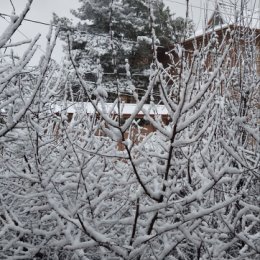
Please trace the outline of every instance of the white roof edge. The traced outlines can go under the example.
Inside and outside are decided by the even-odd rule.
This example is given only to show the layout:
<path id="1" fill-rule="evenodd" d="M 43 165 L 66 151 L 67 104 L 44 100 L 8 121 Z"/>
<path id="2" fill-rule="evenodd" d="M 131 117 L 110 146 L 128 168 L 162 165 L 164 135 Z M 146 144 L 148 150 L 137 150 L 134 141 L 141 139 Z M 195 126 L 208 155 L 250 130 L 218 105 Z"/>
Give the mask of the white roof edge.
<path id="1" fill-rule="evenodd" d="M 188 41 L 193 40 L 198 37 L 200 37 L 208 34 L 214 31 L 217 31 L 223 29 L 229 28 L 230 26 L 234 26 L 235 24 L 233 23 L 227 23 L 219 25 L 218 25 L 212 28 L 210 28 L 206 30 L 204 29 L 196 31 L 193 35 L 186 39 L 185 40 L 184 42 Z M 260 20 L 258 22 L 259 26 L 257 25 L 258 26 L 249 27 L 253 30 L 260 30 Z M 239 27 L 240 25 L 237 22 L 237 24 Z"/>
<path id="2" fill-rule="evenodd" d="M 66 111 L 66 113 L 77 114 L 83 114 L 81 113 L 91 114 L 96 113 L 96 110 L 91 102 L 79 102 L 75 103 L 71 102 L 67 102 L 66 104 L 56 104 L 52 106 L 52 110 L 54 113 L 58 113 L 62 111 Z M 142 107 L 148 111 L 150 115 L 168 115 L 168 111 L 164 105 L 154 105 L 146 104 Z M 118 114 L 118 106 L 113 103 L 105 103 L 105 107 L 102 107 L 100 103 L 99 102 L 98 107 L 98 108 L 107 114 L 108 112 L 106 111 L 111 111 L 110 114 Z M 134 112 L 137 105 L 137 104 L 126 103 L 122 103 L 121 106 L 121 114 L 124 115 L 130 115 Z M 144 115 L 142 111 L 141 111 L 137 114 L 140 115 Z"/>
<path id="3" fill-rule="evenodd" d="M 195 32 L 193 35 L 186 39 L 184 40 L 187 41 L 192 40 L 198 37 L 203 36 L 214 31 L 217 31 L 221 29 L 225 29 L 229 27 L 232 24 L 220 24 L 222 25 L 218 25 L 213 28 L 210 28 L 206 30 L 207 29 L 202 29 Z"/>

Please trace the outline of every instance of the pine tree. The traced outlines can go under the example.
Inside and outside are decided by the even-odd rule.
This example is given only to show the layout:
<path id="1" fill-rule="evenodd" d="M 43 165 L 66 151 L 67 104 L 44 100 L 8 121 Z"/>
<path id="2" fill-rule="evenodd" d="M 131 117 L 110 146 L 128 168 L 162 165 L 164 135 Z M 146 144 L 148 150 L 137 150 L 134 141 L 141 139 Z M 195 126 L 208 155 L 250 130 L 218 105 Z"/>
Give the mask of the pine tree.
<path id="1" fill-rule="evenodd" d="M 61 21 L 65 31 L 72 30 L 72 48 L 75 53 L 75 58 L 78 65 L 85 74 L 86 81 L 96 81 L 97 79 L 93 73 L 101 63 L 104 73 L 113 73 L 116 68 L 117 76 L 124 78 L 120 87 L 124 86 L 125 76 L 121 75 L 125 73 L 125 60 L 129 61 L 131 71 L 139 75 L 134 77 L 133 79 L 135 85 L 141 88 L 145 86 L 148 80 L 147 76 L 142 75 L 150 66 L 152 60 L 151 33 L 150 8 L 149 1 L 139 0 L 91 0 L 89 1 L 81 0 L 81 7 L 77 10 L 73 10 L 72 13 L 81 20 L 78 24 L 74 26 L 67 20 L 63 18 L 54 17 L 55 22 Z M 164 47 L 168 47 L 172 45 L 182 37 L 187 29 L 183 19 L 179 17 L 174 19 L 168 7 L 166 8 L 163 1 L 155 1 L 152 5 L 154 16 L 154 27 L 157 39 L 157 45 Z M 103 79 L 106 85 L 109 85 L 110 91 L 116 81 L 115 76 L 110 76 L 106 75 Z M 116 56 L 116 61 L 112 64 L 113 55 Z M 189 22 L 187 27 L 191 28 L 191 22 Z"/>
<path id="2" fill-rule="evenodd" d="M 150 30 L 149 19 L 150 14 L 148 1 L 140 0 L 119 0 L 115 1 L 107 0 L 102 0 L 96 1 L 93 0 L 89 1 L 82 1 L 82 6 L 77 10 L 73 10 L 72 13 L 78 18 L 83 21 L 89 20 L 93 23 L 88 26 L 88 31 L 98 33 L 109 33 L 110 17 L 110 5 L 113 5 L 112 12 L 112 24 L 115 37 L 123 37 L 126 39 L 135 41 L 138 36 L 149 36 L 151 32 Z M 168 6 L 167 9 L 162 1 L 156 1 L 153 5 L 156 26 L 155 26 L 157 38 L 164 38 L 168 40 L 168 42 L 172 42 L 172 28 L 175 22 Z M 184 32 L 184 27 L 178 29 Z"/>

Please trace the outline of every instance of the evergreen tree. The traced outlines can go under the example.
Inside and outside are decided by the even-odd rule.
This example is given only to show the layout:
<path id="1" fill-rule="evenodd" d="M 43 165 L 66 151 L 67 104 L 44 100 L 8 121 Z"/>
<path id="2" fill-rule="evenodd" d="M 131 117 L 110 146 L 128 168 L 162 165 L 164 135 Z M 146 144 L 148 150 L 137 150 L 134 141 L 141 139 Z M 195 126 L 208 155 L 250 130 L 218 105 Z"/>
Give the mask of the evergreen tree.
<path id="1" fill-rule="evenodd" d="M 135 41 L 138 36 L 149 36 L 151 32 L 150 25 L 150 7 L 148 1 L 140 0 L 117 0 L 113 1 L 109 0 L 91 0 L 89 1 L 82 1 L 82 6 L 77 10 L 73 10 L 72 13 L 78 18 L 83 21 L 89 20 L 93 23 L 88 26 L 88 32 L 103 33 L 109 33 L 111 5 L 113 5 L 112 10 L 112 26 L 115 33 L 114 37 L 123 37 L 129 40 Z M 180 27 L 180 18 L 175 19 L 174 20 L 169 8 L 165 8 L 164 2 L 160 0 L 158 1 L 154 1 L 153 5 L 154 13 L 156 34 L 159 39 L 165 39 L 164 42 L 173 43 L 173 27 L 176 34 L 184 33 L 185 27 L 184 23 Z"/>
<path id="2" fill-rule="evenodd" d="M 55 22 L 60 21 L 64 24 L 64 30 L 72 29 L 72 48 L 75 53 L 75 58 L 79 66 L 85 74 L 85 80 L 94 81 L 98 80 L 93 75 L 93 69 L 96 70 L 99 62 L 101 64 L 104 73 L 113 73 L 116 69 L 118 73 L 116 77 L 125 73 L 125 59 L 129 61 L 131 72 L 135 72 L 139 75 L 134 77 L 134 84 L 142 88 L 149 79 L 141 75 L 149 67 L 152 60 L 151 36 L 151 6 L 148 1 L 140 0 L 80 0 L 81 4 L 80 9 L 71 11 L 75 16 L 81 20 L 77 25 L 73 26 L 68 19 L 62 18 L 54 17 Z M 186 28 L 184 20 L 179 17 L 174 19 L 168 7 L 166 8 L 163 1 L 154 1 L 152 5 L 153 11 L 153 24 L 158 40 L 156 44 L 165 47 L 169 47 L 183 36 L 185 32 L 191 30 Z M 116 80 L 114 76 L 105 75 L 103 79 L 109 87 L 111 92 L 111 85 L 114 85 L 113 80 Z M 116 56 L 116 60 L 112 65 L 112 55 Z M 187 28 L 191 28 L 190 20 Z M 120 86 L 124 86 L 124 81 Z"/>

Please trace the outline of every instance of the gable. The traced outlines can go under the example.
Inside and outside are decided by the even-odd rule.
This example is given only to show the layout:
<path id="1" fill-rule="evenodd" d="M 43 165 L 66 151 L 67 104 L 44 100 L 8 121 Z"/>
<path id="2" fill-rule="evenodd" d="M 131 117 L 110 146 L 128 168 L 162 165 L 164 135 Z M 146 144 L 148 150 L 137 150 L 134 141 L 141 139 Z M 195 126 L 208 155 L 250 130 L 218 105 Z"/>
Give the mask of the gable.
<path id="1" fill-rule="evenodd" d="M 247 5 L 247 3 L 240 0 L 230 1 L 232 0 L 215 0 L 215 6 L 214 11 L 211 16 L 207 24 L 207 29 L 214 28 L 214 26 L 225 25 L 234 25 L 236 24 L 245 27 L 257 29 L 260 29 L 260 11 L 256 6 L 252 7 L 251 5 Z"/>

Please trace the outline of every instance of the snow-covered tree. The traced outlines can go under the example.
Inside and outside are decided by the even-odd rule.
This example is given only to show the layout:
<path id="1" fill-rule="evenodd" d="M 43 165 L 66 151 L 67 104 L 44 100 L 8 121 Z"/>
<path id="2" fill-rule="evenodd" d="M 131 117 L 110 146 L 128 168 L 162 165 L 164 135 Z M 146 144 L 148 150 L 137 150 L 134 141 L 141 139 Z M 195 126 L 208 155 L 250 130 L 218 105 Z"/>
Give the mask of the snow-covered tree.
<path id="1" fill-rule="evenodd" d="M 155 29 L 152 34 L 153 46 L 153 58 L 145 95 L 139 96 L 131 78 L 129 64 L 125 62 L 125 71 L 129 78 L 128 83 L 135 101 L 135 110 L 127 120 L 123 120 L 124 104 L 118 96 L 112 107 L 107 107 L 106 100 L 107 93 L 102 84 L 102 71 L 98 69 L 95 92 L 88 83 L 73 56 L 72 40 L 68 39 L 68 55 L 61 70 L 49 59 L 54 44 L 49 33 L 47 51 L 37 70 L 31 71 L 22 62 L 32 56 L 33 45 L 28 48 L 23 59 L 11 59 L 1 52 L 0 87 L 1 124 L 0 135 L 1 154 L 0 162 L 0 259 L 7 259 L 163 259 L 259 259 L 259 207 L 257 197 L 259 190 L 259 140 L 256 110 L 258 79 L 256 73 L 255 62 L 249 45 L 237 50 L 237 30 L 227 30 L 222 40 L 212 32 L 210 39 L 194 50 L 192 57 L 179 45 L 169 53 L 170 63 L 166 69 L 158 62 Z M 74 75 L 74 80 L 89 102 L 71 103 L 64 94 L 70 87 L 70 78 Z M 1 49 L 13 47 L 7 43 L 17 26 L 16 21 L 22 21 L 32 1 L 28 1 L 28 5 L 22 15 L 15 18 L 6 32 L 0 37 Z M 156 130 L 146 137 L 137 115 L 141 113 Z M 161 117 L 158 105 L 162 105 L 168 115 L 167 124 Z M 152 97 L 149 106 L 145 105 L 146 100 L 155 95 L 161 96 L 157 104 Z M 155 26 L 151 9 L 150 19 L 151 27 Z M 245 101 L 245 94 L 250 84 L 250 94 Z M 247 31 L 246 40 L 254 36 Z M 179 57 L 178 62 L 172 55 L 173 51 Z M 238 57 L 234 59 L 234 49 Z"/>
<path id="2" fill-rule="evenodd" d="M 61 79 L 57 74 L 57 64 L 50 58 L 59 31 L 53 32 L 51 28 L 47 37 L 47 45 L 45 54 L 41 59 L 38 66 L 28 66 L 38 47 L 37 42 L 40 35 L 31 40 L 13 42 L 12 37 L 18 29 L 31 6 L 33 0 L 29 0 L 21 15 L 12 14 L 9 25 L 0 37 L 0 147 L 1 151 L 0 164 L 0 259 L 33 259 L 40 250 L 39 246 L 43 241 L 40 234 L 34 235 L 33 230 L 37 229 L 40 220 L 39 216 L 46 214 L 38 210 L 34 211 L 32 207 L 39 206 L 42 196 L 41 191 L 46 191 L 42 182 L 45 169 L 52 162 L 48 159 L 55 160 L 55 153 L 56 139 L 54 133 L 55 119 L 51 109 L 54 101 L 59 95 Z M 20 57 L 14 54 L 21 45 L 26 45 L 24 53 Z M 50 158 L 45 157 L 49 152 Z"/>
<path id="3" fill-rule="evenodd" d="M 75 16 L 81 20 L 78 24 L 73 26 L 69 20 L 63 18 L 59 18 L 55 15 L 53 20 L 62 22 L 65 31 L 69 30 L 74 32 L 72 34 L 73 41 L 72 48 L 74 50 L 75 60 L 80 69 L 85 72 L 85 80 L 92 81 L 95 76 L 92 71 L 97 69 L 97 60 L 101 65 L 104 72 L 104 80 L 110 93 L 111 100 L 113 87 L 118 77 L 124 82 L 126 78 L 124 74 L 125 59 L 127 59 L 130 65 L 132 73 L 132 78 L 140 88 L 144 88 L 148 80 L 146 71 L 148 70 L 153 57 L 151 49 L 151 31 L 149 11 L 150 10 L 149 1 L 140 0 L 120 1 L 103 0 L 101 1 L 81 1 L 81 8 L 72 12 Z M 154 10 L 154 28 L 156 32 L 157 41 L 160 46 L 167 47 L 177 41 L 183 39 L 185 32 L 188 35 L 192 27 L 190 20 L 186 25 L 183 18 L 174 19 L 169 9 L 165 7 L 162 1 L 155 1 L 151 4 Z M 77 92 L 78 86 L 74 86 L 74 92 Z M 66 40 L 66 33 L 62 38 Z M 116 68 L 117 73 L 114 73 Z"/>
<path id="4" fill-rule="evenodd" d="M 74 10 L 73 14 L 83 22 L 77 26 L 79 29 L 84 28 L 90 33 L 109 33 L 110 29 L 110 23 L 112 22 L 113 26 L 114 34 L 115 37 L 136 41 L 138 36 L 150 36 L 149 5 L 149 1 L 139 0 L 112 0 L 104 0 L 94 1 L 81 1 L 81 6 L 78 10 Z M 155 27 L 156 33 L 158 38 L 165 42 L 173 42 L 172 28 L 175 24 L 175 20 L 168 7 L 166 9 L 162 0 L 152 2 L 154 11 Z M 184 25 L 179 25 L 178 30 L 183 33 L 185 30 Z M 113 16 L 111 22 L 110 17 L 111 7 L 113 12 Z M 89 21 L 87 23 L 83 21 Z"/>

